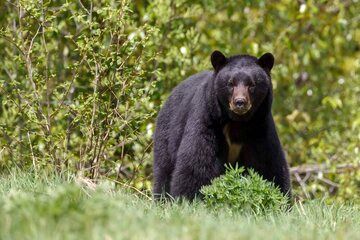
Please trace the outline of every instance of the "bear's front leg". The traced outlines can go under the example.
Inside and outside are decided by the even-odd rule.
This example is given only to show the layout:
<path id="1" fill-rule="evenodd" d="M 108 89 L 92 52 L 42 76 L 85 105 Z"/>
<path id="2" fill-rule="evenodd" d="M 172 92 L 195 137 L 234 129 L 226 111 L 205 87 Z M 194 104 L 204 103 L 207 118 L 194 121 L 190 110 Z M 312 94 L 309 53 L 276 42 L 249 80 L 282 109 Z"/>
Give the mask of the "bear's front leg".
<path id="1" fill-rule="evenodd" d="M 267 136 L 254 142 L 252 147 L 253 149 L 253 163 L 246 167 L 253 168 L 266 179 L 270 181 L 274 182 L 275 186 L 278 186 L 283 194 L 288 196 L 289 199 L 291 199 L 291 187 L 289 169 L 281 145 L 274 127 L 269 130 Z"/>
<path id="2" fill-rule="evenodd" d="M 210 184 L 211 180 L 221 175 L 225 171 L 223 163 L 215 156 L 218 149 L 215 134 L 204 131 L 200 132 L 197 131 L 183 136 L 177 155 L 176 164 L 172 176 L 170 191 L 171 195 L 175 198 L 182 197 L 192 200 L 197 195 L 199 195 L 199 191 L 202 186 Z"/>

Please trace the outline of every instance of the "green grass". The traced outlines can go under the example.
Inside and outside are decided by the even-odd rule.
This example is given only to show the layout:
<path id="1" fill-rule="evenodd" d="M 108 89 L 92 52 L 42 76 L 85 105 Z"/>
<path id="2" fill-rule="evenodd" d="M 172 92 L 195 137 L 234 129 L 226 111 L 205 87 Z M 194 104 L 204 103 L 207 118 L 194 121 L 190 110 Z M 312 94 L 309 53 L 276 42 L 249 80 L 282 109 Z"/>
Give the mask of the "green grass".
<path id="1" fill-rule="evenodd" d="M 4 176 L 0 178 L 0 239 L 205 239 L 329 239 L 360 239 L 360 206 L 326 205 L 318 201 L 295 205 L 290 212 L 267 216 L 241 215 L 227 210 L 213 211 L 207 208 L 201 203 L 156 204 L 145 197 L 120 191 L 113 191 L 109 185 L 100 186 L 94 191 L 90 187 L 77 183 L 70 183 L 55 177 L 47 178 L 36 178 L 28 174 L 22 174 L 18 173 L 11 176 Z"/>

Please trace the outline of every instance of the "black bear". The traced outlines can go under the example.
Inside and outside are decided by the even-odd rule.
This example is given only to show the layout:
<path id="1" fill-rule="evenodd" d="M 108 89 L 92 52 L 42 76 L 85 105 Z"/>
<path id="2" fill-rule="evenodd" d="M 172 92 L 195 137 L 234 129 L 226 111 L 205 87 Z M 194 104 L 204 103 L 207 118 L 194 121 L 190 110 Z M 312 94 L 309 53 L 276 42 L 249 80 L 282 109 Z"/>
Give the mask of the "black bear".
<path id="1" fill-rule="evenodd" d="M 248 55 L 238 55 L 226 58 L 220 51 L 214 51 L 211 56 L 211 60 L 214 70 L 200 73 L 190 77 L 175 88 L 159 113 L 154 138 L 154 198 L 169 195 L 175 198 L 179 197 L 191 199 L 200 194 L 199 191 L 202 186 L 210 184 L 212 180 L 225 172 L 225 164 L 235 164 L 248 168 L 252 168 L 266 179 L 275 183 L 283 193 L 290 197 L 290 190 L 289 169 L 276 131 L 271 109 L 273 94 L 270 72 L 274 64 L 274 56 L 270 53 L 266 53 L 259 58 Z"/>

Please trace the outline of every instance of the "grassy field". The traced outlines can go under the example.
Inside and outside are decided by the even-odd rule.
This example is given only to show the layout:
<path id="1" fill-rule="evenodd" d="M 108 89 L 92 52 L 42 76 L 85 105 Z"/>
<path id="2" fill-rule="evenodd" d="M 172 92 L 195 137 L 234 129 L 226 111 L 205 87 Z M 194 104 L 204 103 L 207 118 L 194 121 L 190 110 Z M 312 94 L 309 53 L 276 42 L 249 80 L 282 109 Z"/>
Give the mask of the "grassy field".
<path id="1" fill-rule="evenodd" d="M 0 239 L 7 239 L 205 239 L 350 239 L 360 239 L 360 206 L 326 205 L 318 201 L 296 204 L 290 212 L 275 216 L 245 216 L 227 211 L 215 212 L 205 208 L 201 203 L 156 204 L 144 196 L 112 190 L 109 184 L 98 185 L 94 191 L 93 185 L 77 180 L 66 181 L 53 177 L 37 177 L 27 174 L 18 173 L 13 175 L 1 177 L 0 182 Z"/>

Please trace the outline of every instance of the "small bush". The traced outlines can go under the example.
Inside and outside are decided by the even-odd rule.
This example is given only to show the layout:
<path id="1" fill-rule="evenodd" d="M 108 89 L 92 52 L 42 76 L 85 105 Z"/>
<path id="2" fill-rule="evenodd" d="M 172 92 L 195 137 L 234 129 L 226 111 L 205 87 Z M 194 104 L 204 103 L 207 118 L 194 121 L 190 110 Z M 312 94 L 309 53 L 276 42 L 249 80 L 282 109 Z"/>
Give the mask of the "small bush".
<path id="1" fill-rule="evenodd" d="M 248 175 L 244 175 L 244 168 L 228 167 L 225 174 L 222 176 L 213 180 L 211 185 L 202 187 L 201 192 L 204 196 L 204 201 L 207 206 L 212 208 L 219 209 L 227 208 L 245 213 L 263 214 L 272 213 L 278 213 L 285 210 L 287 203 L 287 199 L 273 183 L 265 180 L 258 174 L 250 168 Z"/>

